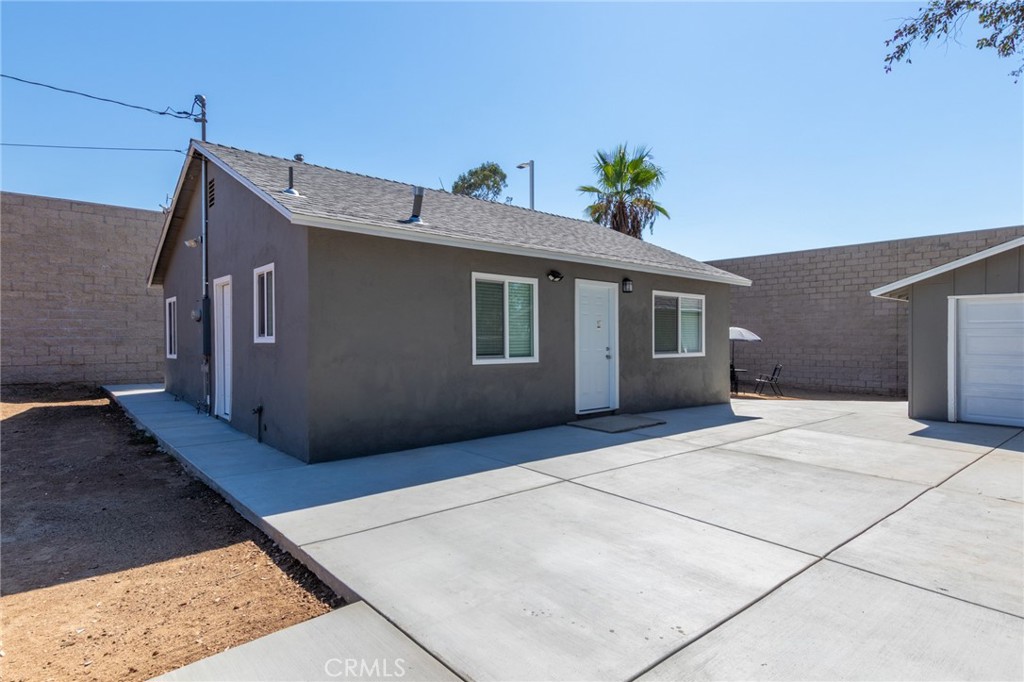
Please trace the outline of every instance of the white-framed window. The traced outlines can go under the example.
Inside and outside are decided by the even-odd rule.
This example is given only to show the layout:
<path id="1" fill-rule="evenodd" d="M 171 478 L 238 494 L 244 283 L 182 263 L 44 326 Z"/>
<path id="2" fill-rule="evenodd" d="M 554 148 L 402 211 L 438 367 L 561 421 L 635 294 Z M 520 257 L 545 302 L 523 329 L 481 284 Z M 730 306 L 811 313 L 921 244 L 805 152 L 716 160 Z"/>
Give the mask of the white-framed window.
<path id="1" fill-rule="evenodd" d="M 704 315 L 705 295 L 654 291 L 652 300 L 653 320 L 652 326 L 653 354 L 654 358 L 669 357 L 703 357 L 705 353 L 705 326 Z"/>
<path id="2" fill-rule="evenodd" d="M 473 364 L 538 363 L 538 330 L 537 279 L 478 273 L 472 273 L 472 294 Z"/>
<path id="3" fill-rule="evenodd" d="M 178 340 L 177 327 L 177 304 L 176 297 L 166 298 L 165 305 L 165 350 L 167 359 L 177 359 Z"/>
<path id="4" fill-rule="evenodd" d="M 254 343 L 275 343 L 275 326 L 276 322 L 274 262 L 254 269 L 254 289 L 253 303 L 254 309 Z"/>

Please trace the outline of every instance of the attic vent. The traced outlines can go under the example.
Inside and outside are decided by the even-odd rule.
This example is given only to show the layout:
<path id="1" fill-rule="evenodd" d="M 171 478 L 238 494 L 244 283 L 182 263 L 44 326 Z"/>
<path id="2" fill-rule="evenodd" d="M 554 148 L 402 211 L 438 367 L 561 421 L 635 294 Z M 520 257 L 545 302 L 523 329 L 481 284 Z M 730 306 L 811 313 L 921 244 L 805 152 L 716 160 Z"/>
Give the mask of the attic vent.
<path id="1" fill-rule="evenodd" d="M 208 182 L 207 192 L 208 208 L 214 207 L 215 201 L 215 181 L 212 177 Z"/>

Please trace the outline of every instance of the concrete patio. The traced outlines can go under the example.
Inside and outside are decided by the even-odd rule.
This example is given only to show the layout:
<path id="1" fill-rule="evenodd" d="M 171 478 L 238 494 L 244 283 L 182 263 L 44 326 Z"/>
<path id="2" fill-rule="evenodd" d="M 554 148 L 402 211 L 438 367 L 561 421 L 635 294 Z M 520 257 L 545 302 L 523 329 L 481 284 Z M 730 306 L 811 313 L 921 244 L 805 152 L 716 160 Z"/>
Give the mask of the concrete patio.
<path id="1" fill-rule="evenodd" d="M 399 659 L 407 679 L 608 680 L 657 679 L 1021 679 L 1024 675 L 1024 437 L 1018 428 L 909 421 L 904 402 L 750 401 L 646 415 L 665 423 L 625 433 L 608 433 L 565 426 L 345 461 L 305 465 L 202 415 L 152 386 L 109 388 L 131 416 L 240 511 L 349 599 L 364 601 L 174 672 L 166 679 L 392 679 Z M 377 661 L 351 674 L 338 674 L 340 660 Z"/>

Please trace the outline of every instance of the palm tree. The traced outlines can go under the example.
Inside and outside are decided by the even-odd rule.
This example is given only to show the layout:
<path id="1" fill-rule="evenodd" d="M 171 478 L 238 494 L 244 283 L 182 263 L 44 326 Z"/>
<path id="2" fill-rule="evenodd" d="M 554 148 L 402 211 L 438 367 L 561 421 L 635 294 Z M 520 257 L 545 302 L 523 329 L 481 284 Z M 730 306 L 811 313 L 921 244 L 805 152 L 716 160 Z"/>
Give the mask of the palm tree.
<path id="1" fill-rule="evenodd" d="M 586 185 L 578 187 L 579 192 L 594 196 L 594 201 L 585 211 L 594 222 L 642 240 L 645 228 L 653 231 L 653 225 L 658 214 L 669 217 L 668 212 L 652 198 L 652 191 L 660 187 L 664 177 L 662 169 L 653 163 L 650 149 L 644 146 L 637 146 L 631 153 L 625 145 L 619 145 L 613 152 L 597 151 L 595 158 L 594 170 L 598 177 L 598 186 Z"/>

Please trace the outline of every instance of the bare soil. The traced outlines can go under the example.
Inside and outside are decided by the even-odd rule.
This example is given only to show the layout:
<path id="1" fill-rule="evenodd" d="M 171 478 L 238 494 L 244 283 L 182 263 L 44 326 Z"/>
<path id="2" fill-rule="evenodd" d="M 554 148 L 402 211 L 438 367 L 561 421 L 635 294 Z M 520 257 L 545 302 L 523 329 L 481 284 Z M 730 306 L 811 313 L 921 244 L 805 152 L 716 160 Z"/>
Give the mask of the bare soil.
<path id="1" fill-rule="evenodd" d="M 0 388 L 0 494 L 2 498 L 0 573 L 0 678 L 7 680 L 143 680 L 319 615 L 343 603 L 310 572 L 239 515 L 221 497 L 184 471 L 96 388 L 79 385 L 13 386 Z"/>

